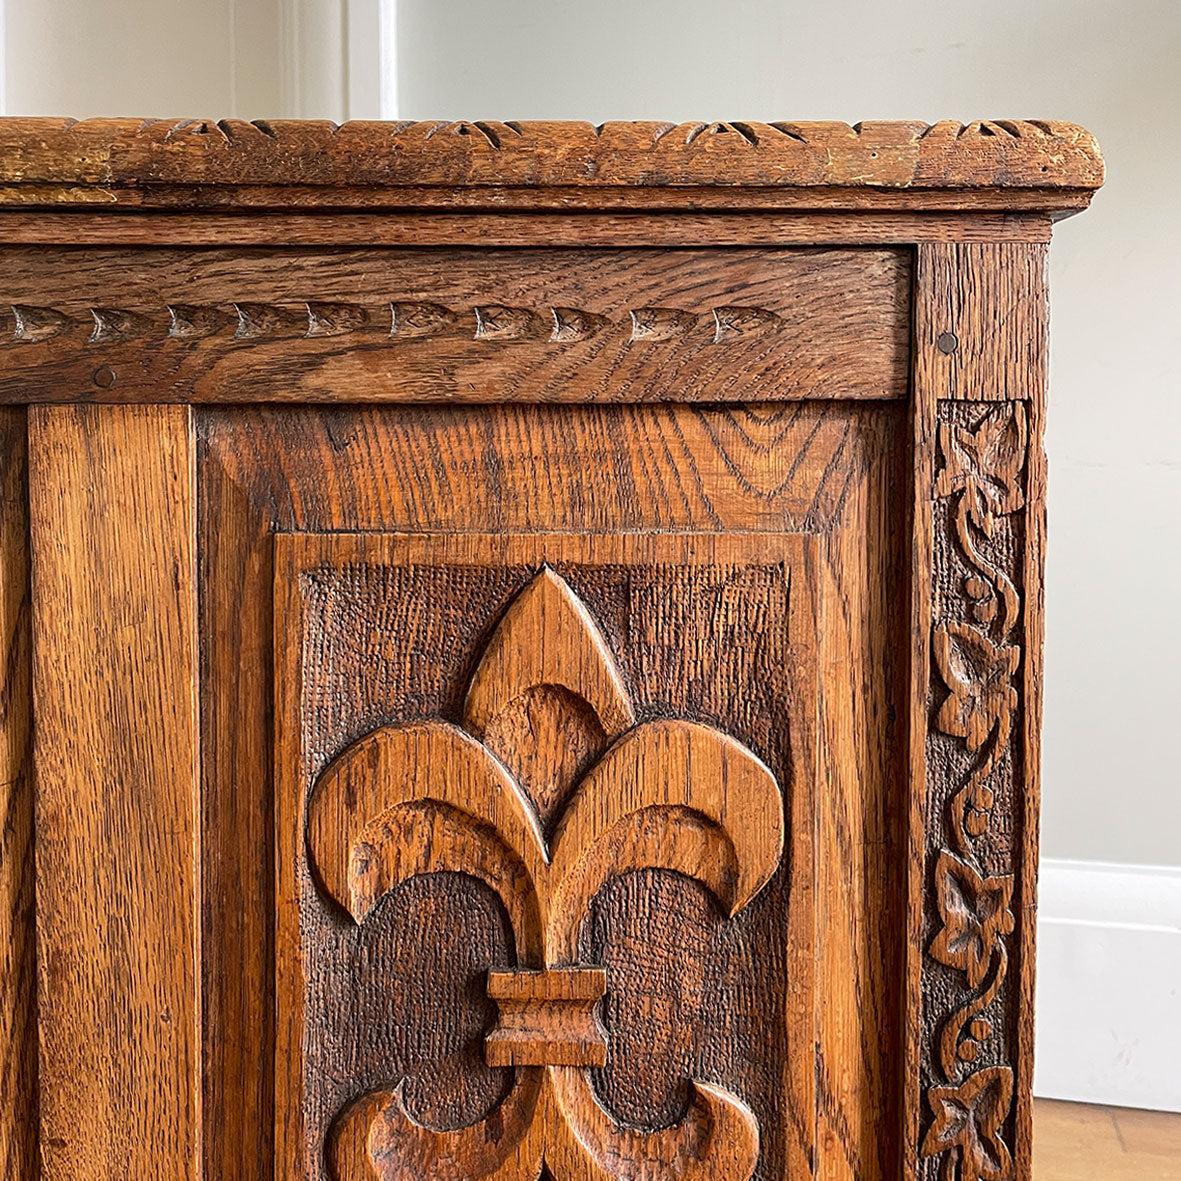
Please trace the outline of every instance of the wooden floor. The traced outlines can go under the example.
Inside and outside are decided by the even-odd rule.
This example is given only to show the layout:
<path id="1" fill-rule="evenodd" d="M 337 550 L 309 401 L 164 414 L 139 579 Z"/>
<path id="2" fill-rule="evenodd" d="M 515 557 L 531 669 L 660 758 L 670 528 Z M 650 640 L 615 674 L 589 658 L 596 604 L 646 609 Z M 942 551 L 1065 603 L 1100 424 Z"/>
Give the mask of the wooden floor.
<path id="1" fill-rule="evenodd" d="M 1181 1115 L 1041 1100 L 1034 1104 L 1034 1181 L 1181 1181 Z"/>

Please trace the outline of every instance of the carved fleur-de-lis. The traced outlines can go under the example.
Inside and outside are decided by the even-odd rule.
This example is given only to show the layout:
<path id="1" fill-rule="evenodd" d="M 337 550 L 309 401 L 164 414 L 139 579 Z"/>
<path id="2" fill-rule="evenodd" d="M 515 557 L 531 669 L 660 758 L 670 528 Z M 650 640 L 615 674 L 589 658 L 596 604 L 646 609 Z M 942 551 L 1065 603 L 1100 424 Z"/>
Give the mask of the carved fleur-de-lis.
<path id="1" fill-rule="evenodd" d="M 1008 1067 L 990 1067 L 974 1073 L 958 1086 L 933 1087 L 927 1094 L 935 1119 L 923 1141 L 921 1153 L 924 1157 L 950 1152 L 958 1155 L 958 1169 L 950 1175 L 958 1181 L 1012 1181 L 1012 1158 L 1001 1134 L 1011 1106 L 1013 1077 Z"/>
<path id="2" fill-rule="evenodd" d="M 699 880 L 731 916 L 747 905 L 775 873 L 783 852 L 783 800 L 772 773 L 747 747 L 717 729 L 689 721 L 663 720 L 637 724 L 633 704 L 603 635 L 567 582 L 544 567 L 512 603 L 492 636 L 469 685 L 460 726 L 436 719 L 382 727 L 356 741 L 320 777 L 309 801 L 307 837 L 310 859 L 322 886 L 359 924 L 385 893 L 414 875 L 450 870 L 479 877 L 501 896 L 515 932 L 517 971 L 490 973 L 488 994 L 500 1003 L 500 1024 L 486 1039 L 488 1062 L 517 1067 L 515 1082 L 503 1103 L 483 1122 L 450 1132 L 423 1128 L 407 1116 L 397 1089 L 362 1096 L 335 1123 L 328 1154 L 338 1181 L 388 1181 L 430 1175 L 506 1181 L 548 1170 L 565 1181 L 599 1181 L 626 1176 L 662 1181 L 747 1181 L 758 1159 L 758 1124 L 741 1099 L 715 1087 L 695 1082 L 686 1117 L 667 1129 L 640 1131 L 616 1125 L 595 1098 L 586 1068 L 606 1060 L 606 1039 L 590 1011 L 606 985 L 602 968 L 578 964 L 578 935 L 592 897 L 615 875 L 651 867 L 676 871 Z"/>
<path id="3" fill-rule="evenodd" d="M 1010 908 L 1014 882 L 1012 876 L 984 877 L 971 865 L 946 850 L 940 853 L 935 872 L 938 909 L 942 926 L 931 946 L 930 953 L 939 962 L 964 972 L 971 988 L 979 988 L 983 981 L 998 941 L 1015 930 L 1015 919 Z"/>
<path id="4" fill-rule="evenodd" d="M 1002 404 L 988 413 L 974 431 L 947 421 L 939 424 L 938 441 L 944 464 L 936 479 L 934 493 L 939 499 L 962 493 L 967 512 L 975 526 L 991 537 L 997 517 L 1014 512 L 1024 504 L 1024 494 L 1020 478 L 1025 459 L 1027 430 L 1025 409 L 1020 402 Z"/>

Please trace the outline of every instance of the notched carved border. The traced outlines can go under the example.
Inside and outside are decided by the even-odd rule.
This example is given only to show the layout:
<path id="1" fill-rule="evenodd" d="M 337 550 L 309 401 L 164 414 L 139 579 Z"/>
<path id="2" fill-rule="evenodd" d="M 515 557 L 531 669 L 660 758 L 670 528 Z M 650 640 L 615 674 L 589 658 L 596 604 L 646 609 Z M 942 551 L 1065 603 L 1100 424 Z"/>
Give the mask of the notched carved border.
<path id="1" fill-rule="evenodd" d="M 163 314 L 94 305 L 79 317 L 57 308 L 16 304 L 9 306 L 8 330 L 0 337 L 0 344 L 17 345 L 49 342 L 97 344 L 157 340 L 197 341 L 214 337 L 243 342 L 273 339 L 337 337 L 365 333 L 398 341 L 447 336 L 479 341 L 574 343 L 612 332 L 634 342 L 694 339 L 715 344 L 781 330 L 783 318 L 768 309 L 742 306 L 716 306 L 704 314 L 668 307 L 641 307 L 630 310 L 622 321 L 588 310 L 561 306 L 533 309 L 488 303 L 457 311 L 433 302 L 395 300 L 375 307 L 332 301 L 308 301 L 298 304 L 240 302 L 224 305 L 168 304 Z"/>
<path id="2" fill-rule="evenodd" d="M 666 186 L 670 185 L 907 187 L 1098 188 L 1104 167 L 1094 137 L 1078 126 L 1057 121 L 1000 119 L 971 122 L 742 122 L 521 122 L 469 121 L 377 122 L 248 121 L 235 119 L 132 120 L 8 119 L 0 121 L 0 185 L 48 184 L 143 187 L 172 184 L 269 185 L 347 185 Z M 77 191 L 60 196 L 63 203 L 85 199 Z"/>
<path id="3" fill-rule="evenodd" d="M 1014 1081 L 1012 1032 L 1005 1021 L 1015 885 L 1016 839 L 1011 829 L 1021 784 L 1015 737 L 1020 702 L 1016 678 L 1025 650 L 1018 583 L 1024 537 L 1025 481 L 1028 433 L 1025 405 L 940 402 L 939 406 L 937 470 L 934 485 L 934 554 L 931 700 L 927 752 L 928 837 L 924 927 L 927 963 L 923 972 L 923 1066 L 929 1115 L 920 1155 L 937 1162 L 940 1181 L 1008 1181 L 1013 1175 L 1011 1120 Z"/>

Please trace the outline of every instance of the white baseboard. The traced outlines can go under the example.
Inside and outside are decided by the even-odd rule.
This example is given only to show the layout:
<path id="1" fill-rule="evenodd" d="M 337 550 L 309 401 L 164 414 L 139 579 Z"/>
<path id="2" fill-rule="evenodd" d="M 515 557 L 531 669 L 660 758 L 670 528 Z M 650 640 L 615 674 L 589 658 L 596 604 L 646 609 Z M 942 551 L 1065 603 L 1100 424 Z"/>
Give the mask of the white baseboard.
<path id="1" fill-rule="evenodd" d="M 1039 890 L 1037 1033 L 1034 1091 L 1036 1096 L 1167 1111 L 1181 1111 L 1181 892 L 1181 869 L 1042 859 Z"/>

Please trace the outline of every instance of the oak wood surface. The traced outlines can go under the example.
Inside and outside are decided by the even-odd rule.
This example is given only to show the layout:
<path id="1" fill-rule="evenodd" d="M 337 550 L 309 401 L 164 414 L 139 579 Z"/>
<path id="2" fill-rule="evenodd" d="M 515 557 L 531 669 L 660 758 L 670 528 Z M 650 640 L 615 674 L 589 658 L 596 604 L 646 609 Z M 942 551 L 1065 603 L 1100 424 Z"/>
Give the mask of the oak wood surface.
<path id="1" fill-rule="evenodd" d="M 898 189 L 842 186 L 808 187 L 703 185 L 648 188 L 621 185 L 600 188 L 472 186 L 401 186 L 389 187 L 226 185 L 180 185 L 100 191 L 97 204 L 100 211 L 156 212 L 206 210 L 213 212 L 265 213 L 326 210 L 383 215 L 390 213 L 461 210 L 472 213 L 604 212 L 638 210 L 663 213 L 721 211 L 747 211 L 840 214 L 912 213 L 923 219 L 929 214 L 1037 214 L 1055 221 L 1087 208 L 1095 194 L 1092 188 L 944 188 Z M 24 214 L 45 209 L 90 215 L 97 203 L 85 199 L 96 191 L 50 184 L 0 185 L 0 201 L 6 213 Z"/>
<path id="2" fill-rule="evenodd" d="M 490 1066 L 542 1066 L 546 1065 L 604 1067 L 607 1061 L 607 1040 L 592 1011 L 607 991 L 606 972 L 600 968 L 582 969 L 552 969 L 541 971 L 488 972 L 487 995 L 498 1004 L 497 1026 L 485 1038 L 485 1058 Z"/>
<path id="3" fill-rule="evenodd" d="M 912 1015 L 906 1057 L 908 1141 L 919 1177 L 934 1179 L 956 1165 L 966 1172 L 1029 1177 L 1040 705 L 1045 472 L 1042 439 L 1045 384 L 1045 252 L 1040 246 L 1016 244 L 945 249 L 937 244 L 918 248 L 915 314 L 915 493 L 912 589 L 911 770 L 913 794 L 909 982 Z"/>
<path id="4" fill-rule="evenodd" d="M 0 397 L 34 402 L 68 399 L 182 401 L 649 401 L 903 397 L 907 381 L 909 256 L 890 250 L 472 250 L 468 251 L 146 250 L 129 258 L 123 251 L 10 247 L 0 251 L 0 264 L 12 275 L 0 319 Z"/>
<path id="5" fill-rule="evenodd" d="M 911 203 L 921 209 L 924 190 L 1004 190 L 1015 208 L 1023 190 L 1053 189 L 1060 198 L 1089 193 L 1103 182 L 1103 164 L 1093 137 L 1077 125 L 1048 121 L 993 120 L 964 125 L 952 122 L 777 123 L 561 123 L 429 122 L 407 123 L 280 121 L 7 119 L 0 123 L 0 176 L 7 202 L 28 203 L 25 186 L 35 187 L 34 201 L 66 204 L 111 201 L 167 185 L 242 187 L 335 186 L 366 190 L 381 186 L 599 189 L 622 186 L 665 189 L 686 186 L 768 186 L 794 192 L 849 187 L 859 190 L 918 190 Z"/>
<path id="6" fill-rule="evenodd" d="M 194 476 L 190 412 L 186 407 L 64 407 L 30 411 L 30 492 L 32 525 L 38 925 L 40 976 L 41 1151 L 45 1178 L 66 1181 L 122 1181 L 128 1176 L 196 1178 L 199 1166 L 199 1068 L 196 617 Z"/>
<path id="7" fill-rule="evenodd" d="M 806 405 L 778 408 L 514 408 L 454 410 L 266 410 L 205 412 L 200 419 L 206 635 L 210 691 L 204 734 L 213 759 L 207 766 L 206 1013 L 217 1013 L 221 1035 L 207 1044 L 212 1067 L 206 1099 L 225 1134 L 207 1148 L 207 1176 L 219 1176 L 229 1160 L 265 1158 L 256 1123 L 240 1104 L 266 1103 L 255 1076 L 242 1088 L 243 1065 L 263 1054 L 266 1001 L 265 931 L 249 928 L 274 909 L 258 850 L 268 839 L 255 820 L 264 804 L 243 791 L 227 792 L 218 785 L 266 782 L 268 757 L 264 728 L 268 685 L 252 671 L 267 660 L 270 528 L 586 529 L 608 533 L 641 529 L 829 530 L 847 524 L 846 555 L 829 578 L 843 584 L 853 569 L 849 608 L 877 578 L 859 553 L 858 528 L 883 513 L 891 479 L 901 478 L 900 453 L 887 449 L 902 421 L 873 407 Z M 628 939 L 615 954 L 652 956 L 644 931 L 670 928 L 666 907 L 674 904 L 687 933 L 701 922 L 687 900 L 641 877 L 629 889 L 612 888 L 613 925 L 630 912 Z M 858 994 L 888 1041 L 901 1026 L 887 960 L 875 959 L 874 944 L 883 937 L 858 922 L 850 931 L 850 953 L 862 962 Z M 865 729 L 886 706 L 880 704 L 844 723 L 864 779 L 873 784 L 874 815 L 889 795 L 891 757 Z M 841 1064 L 884 1053 L 871 1034 L 855 1032 L 860 1010 L 851 1005 L 842 1023 L 824 1024 L 844 1048 L 832 1054 Z M 868 1177 L 897 1150 L 879 1125 L 870 1149 L 868 1122 L 859 1134 Z M 538 484 L 536 458 L 541 455 L 564 479 Z M 810 1082 L 792 1084 L 801 1111 L 810 1109 Z M 638 974 L 672 982 L 659 958 Z M 812 991 L 805 974 L 796 971 L 797 1005 Z M 866 498 L 854 492 L 871 472 L 878 491 Z M 885 676 L 857 692 L 891 693 Z M 847 963 L 835 952 L 828 962 L 835 978 Z M 685 1049 L 674 1041 L 666 1050 L 678 1062 Z M 865 508 L 848 517 L 851 496 Z M 495 471 L 493 487 L 474 476 Z M 805 1119 L 790 1135 L 804 1137 Z"/>
<path id="8" fill-rule="evenodd" d="M 809 212 L 738 211 L 725 207 L 694 213 L 648 211 L 624 208 L 610 213 L 537 213 L 486 211 L 477 216 L 452 210 L 389 212 L 377 217 L 371 213 L 316 209 L 288 212 L 101 211 L 88 210 L 85 217 L 57 210 L 7 211 L 0 218 L 0 243 L 19 245 L 161 246 L 179 247 L 282 246 L 506 247 L 510 246 L 621 247 L 750 246 L 901 245 L 924 241 L 1049 241 L 1052 220 L 1047 212 L 978 211 L 968 214 L 952 211 L 921 214 L 903 211 L 825 213 Z"/>
<path id="9" fill-rule="evenodd" d="M 36 933 L 33 807 L 29 555 L 25 410 L 16 408 L 0 411 L 0 649 L 4 654 L 0 672 L 0 1095 L 0 1169 L 5 1177 L 34 1180 L 39 1174 L 36 979 Z"/>
<path id="10" fill-rule="evenodd" d="M 977 401 L 1037 401 L 1043 390 L 1047 348 L 1046 248 L 1034 244 L 951 243 L 924 245 L 916 253 L 916 285 L 923 295 L 914 305 L 915 365 L 931 383 L 935 398 Z"/>
<path id="11" fill-rule="evenodd" d="M 541 1145 L 561 1177 L 600 1176 L 564 1144 L 565 1120 L 591 1139 L 589 1151 L 609 1171 L 662 1152 L 690 1133 L 673 1108 L 655 1119 L 630 1093 L 637 1075 L 658 1103 L 679 1080 L 675 1060 L 643 1048 L 645 1039 L 677 1042 L 690 1051 L 681 1085 L 719 1084 L 702 1117 L 718 1137 L 745 1111 L 736 1087 L 756 1114 L 769 1176 L 783 1175 L 786 1132 L 798 1133 L 810 1105 L 793 1101 L 810 1078 L 810 922 L 806 854 L 811 787 L 808 768 L 792 769 L 793 852 L 781 868 L 784 799 L 768 766 L 784 781 L 806 743 L 810 648 L 804 603 L 789 608 L 785 568 L 800 569 L 801 539 L 768 534 L 595 537 L 549 533 L 538 535 L 281 535 L 276 574 L 278 692 L 277 772 L 280 885 L 280 1140 L 288 1174 L 314 1166 L 325 1117 L 372 1121 L 374 1168 L 390 1179 L 423 1149 L 423 1122 L 440 1134 L 429 1141 L 440 1159 L 467 1160 L 468 1120 L 395 1099 L 340 1117 L 343 1092 L 327 1078 L 372 1078 L 366 1046 L 376 1022 L 340 1012 L 345 996 L 331 978 L 343 974 L 349 994 L 379 998 L 388 986 L 368 974 L 341 934 L 326 942 L 321 891 L 352 913 L 360 947 L 383 947 L 376 903 L 417 872 L 468 873 L 498 892 L 510 920 L 517 968 L 584 964 L 579 932 L 597 894 L 619 876 L 658 867 L 700 882 L 731 922 L 702 916 L 715 948 L 698 950 L 683 1002 L 699 1007 L 688 1032 L 667 1010 L 668 999 L 616 952 L 607 956 L 614 1052 L 598 1090 L 615 1121 L 644 1131 L 628 1138 L 605 1124 L 588 1084 L 558 1056 L 544 1064 L 566 1118 L 547 1105 L 501 1147 L 505 1177 L 533 1178 Z M 490 715 L 515 706 L 522 689 L 557 683 L 597 709 L 605 729 L 616 736 L 572 787 L 548 841 L 502 767 L 477 740 Z M 457 619 L 466 610 L 475 620 L 481 582 L 520 587 L 521 570 L 531 571 L 484 644 L 456 717 L 446 705 L 454 661 L 470 654 Z M 308 803 L 306 856 L 299 847 L 300 781 L 369 716 L 390 722 L 364 733 L 318 775 Z M 409 667 L 363 659 L 368 632 L 387 645 L 418 620 Z M 690 1145 L 681 1146 L 703 1178 L 725 1178 L 723 1148 Z M 614 638 L 623 678 L 592 618 L 554 566 L 570 577 Z M 444 1019 L 405 985 L 406 1021 Z M 669 885 L 652 882 L 645 892 L 648 921 L 660 922 Z M 397 978 L 416 971 L 410 945 L 392 945 Z M 292 1123 L 306 1109 L 308 1150 L 292 1154 Z M 517 1088 L 483 1121 L 498 1128 L 517 1104 Z M 436 708 L 423 699 L 421 663 L 445 696 Z M 405 1065 L 407 1089 L 428 1089 L 433 1072 Z M 683 960 L 664 961 L 642 949 L 658 979 Z M 714 650 L 718 627 L 734 637 L 727 657 Z M 396 701 L 423 702 L 404 722 Z M 635 684 L 636 725 L 623 697 Z M 383 1053 L 405 1062 L 395 1037 Z M 679 649 L 647 638 L 680 635 Z M 290 1077 L 303 1045 L 305 1072 Z M 343 690 L 326 699 L 320 686 L 338 684 Z M 468 588 L 453 605 L 448 586 Z M 483 1176 L 471 1159 L 462 1175 Z M 308 860 L 321 890 L 300 866 Z M 724 719 L 726 733 L 702 722 Z"/>
<path id="12" fill-rule="evenodd" d="M 220 1134 L 206 1142 L 206 1177 L 262 1176 L 270 1166 L 273 1076 L 256 1068 L 273 1043 L 273 893 L 270 713 L 272 530 L 535 530 L 541 528 L 595 532 L 702 529 L 812 532 L 832 528 L 858 479 L 884 467 L 884 421 L 876 407 L 804 403 L 750 408 L 632 407 L 546 407 L 354 409 L 270 408 L 207 410 L 198 415 L 202 604 L 206 693 L 203 706 L 203 741 L 205 1108 Z M 477 898 L 432 920 L 474 923 L 487 904 Z M 545 471 L 563 472 L 562 480 L 537 479 Z"/>

